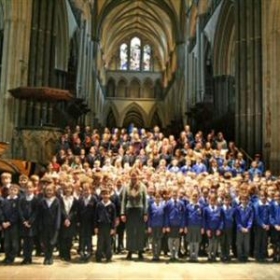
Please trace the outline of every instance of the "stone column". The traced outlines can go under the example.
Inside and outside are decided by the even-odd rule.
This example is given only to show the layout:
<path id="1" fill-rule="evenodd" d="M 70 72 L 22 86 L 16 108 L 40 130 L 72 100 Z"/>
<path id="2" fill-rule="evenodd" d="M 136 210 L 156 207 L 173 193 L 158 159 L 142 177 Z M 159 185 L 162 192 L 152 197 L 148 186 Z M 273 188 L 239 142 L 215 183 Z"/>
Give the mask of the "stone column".
<path id="1" fill-rule="evenodd" d="M 250 155 L 252 155 L 256 152 L 262 152 L 262 76 L 261 35 L 261 0 L 252 1 L 234 0 L 235 10 L 236 38 L 236 104 L 235 127 L 235 133 L 238 146 L 242 148 Z"/>
<path id="2" fill-rule="evenodd" d="M 19 1 L 17 0 L 4 1 L 4 31 L 3 54 L 0 91 L 0 102 L 1 106 L 0 115 L 0 137 L 1 141 L 11 141 L 14 126 L 19 118 L 16 108 L 18 108 L 18 102 L 10 94 L 7 90 L 23 85 L 27 85 L 28 58 L 29 56 L 29 46 L 31 23 L 32 0 Z"/>

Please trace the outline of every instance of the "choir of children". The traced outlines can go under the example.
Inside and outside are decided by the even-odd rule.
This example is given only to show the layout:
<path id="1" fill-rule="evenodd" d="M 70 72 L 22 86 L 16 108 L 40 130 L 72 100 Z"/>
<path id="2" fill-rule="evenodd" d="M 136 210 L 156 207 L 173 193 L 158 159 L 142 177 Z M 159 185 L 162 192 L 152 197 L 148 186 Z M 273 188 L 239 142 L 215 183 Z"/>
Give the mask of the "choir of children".
<path id="1" fill-rule="evenodd" d="M 148 204 L 148 212 L 147 231 L 152 241 L 152 261 L 159 261 L 163 248 L 164 241 L 166 236 L 171 262 L 179 259 L 179 245 L 182 235 L 186 242 L 189 262 L 199 262 L 199 250 L 204 233 L 208 242 L 208 262 L 217 261 L 218 255 L 223 262 L 230 262 L 235 245 L 237 250 L 237 260 L 241 262 L 247 262 L 250 255 L 250 247 L 254 243 L 253 255 L 257 262 L 265 262 L 268 257 L 268 245 L 271 241 L 273 261 L 280 263 L 280 191 L 273 192 L 273 199 L 269 200 L 265 188 L 260 188 L 256 196 L 256 190 L 247 192 L 243 184 L 234 190 L 234 201 L 231 189 L 224 193 L 212 188 L 194 186 L 191 191 L 183 192 L 178 183 L 174 180 L 173 184 L 168 183 L 169 189 L 164 188 L 155 191 Z M 0 198 L 0 222 L 4 240 L 4 247 L 5 257 L 2 263 L 10 265 L 14 262 L 20 248 L 22 248 L 23 264 L 31 264 L 35 237 L 39 236 L 45 258 L 43 263 L 48 265 L 53 263 L 53 251 L 56 246 L 59 251 L 59 257 L 65 261 L 70 261 L 74 237 L 78 237 L 80 260 L 86 262 L 90 259 L 93 253 L 92 237 L 95 233 L 97 237 L 96 261 L 100 263 L 104 257 L 107 262 L 111 261 L 113 252 L 112 240 L 119 222 L 120 211 L 118 209 L 120 204 L 118 192 L 121 188 L 122 180 L 117 180 L 115 186 L 113 181 L 106 179 L 106 183 L 99 181 L 100 192 L 97 196 L 93 183 L 89 181 L 82 181 L 79 196 L 74 190 L 74 182 L 65 182 L 56 187 L 51 180 L 46 180 L 40 193 L 36 192 L 34 182 L 29 179 L 24 186 L 23 195 L 19 196 L 20 187 L 15 184 L 11 184 L 8 189 L 8 196 Z"/>

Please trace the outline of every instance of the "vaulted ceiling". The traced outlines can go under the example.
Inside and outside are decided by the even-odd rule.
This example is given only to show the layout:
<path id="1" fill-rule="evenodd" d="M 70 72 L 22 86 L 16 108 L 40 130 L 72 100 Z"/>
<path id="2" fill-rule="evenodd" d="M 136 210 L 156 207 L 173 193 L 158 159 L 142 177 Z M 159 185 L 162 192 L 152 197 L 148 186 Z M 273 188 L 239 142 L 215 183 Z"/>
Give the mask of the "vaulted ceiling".
<path id="1" fill-rule="evenodd" d="M 93 36 L 98 38 L 102 50 L 104 63 L 108 65 L 111 59 L 116 53 L 119 47 L 122 42 L 135 36 L 138 36 L 151 44 L 155 55 L 160 63 L 161 69 L 164 70 L 170 54 L 175 48 L 176 42 L 181 41 L 180 18 L 182 10 L 183 0 L 95 0 L 92 6 L 93 22 Z"/>

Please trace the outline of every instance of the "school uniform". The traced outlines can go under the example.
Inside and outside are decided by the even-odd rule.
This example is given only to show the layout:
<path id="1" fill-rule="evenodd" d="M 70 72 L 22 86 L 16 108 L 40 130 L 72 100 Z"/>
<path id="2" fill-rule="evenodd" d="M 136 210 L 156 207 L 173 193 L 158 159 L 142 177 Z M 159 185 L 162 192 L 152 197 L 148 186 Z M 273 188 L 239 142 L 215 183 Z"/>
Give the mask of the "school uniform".
<path id="1" fill-rule="evenodd" d="M 39 209 L 40 229 L 41 236 L 45 255 L 44 264 L 49 265 L 53 264 L 53 251 L 54 247 L 57 242 L 59 231 L 61 224 L 61 206 L 59 200 L 55 196 L 51 198 L 45 198 L 41 201 Z"/>
<path id="2" fill-rule="evenodd" d="M 88 198 L 82 197 L 79 199 L 78 204 L 78 212 L 79 234 L 79 243 L 80 241 L 79 248 L 80 252 L 82 261 L 87 261 L 92 254 L 93 251 L 92 246 L 92 238 L 94 231 L 94 224 L 95 210 L 97 202 L 97 199 L 93 196 L 89 196 Z"/>
<path id="3" fill-rule="evenodd" d="M 180 238 L 180 229 L 184 229 L 185 225 L 185 210 L 184 203 L 178 199 L 174 200 L 172 197 L 167 203 L 165 207 L 165 226 L 166 228 L 170 228 L 170 232 L 168 234 L 168 244 L 171 255 L 171 260 L 174 260 L 178 258 L 178 254 Z"/>
<path id="4" fill-rule="evenodd" d="M 237 256 L 240 261 L 247 261 L 250 251 L 250 232 L 252 228 L 254 216 L 253 208 L 252 207 L 248 205 L 244 207 L 245 206 L 241 205 L 236 208 L 236 213 L 237 235 L 236 239 L 237 249 Z M 240 229 L 245 228 L 249 230 L 249 232 L 247 233 L 243 233 Z"/>
<path id="5" fill-rule="evenodd" d="M 222 261 L 229 261 L 230 259 L 230 248 L 233 248 L 233 232 L 235 228 L 235 208 L 231 206 L 222 205 L 222 213 L 224 222 L 223 223 L 223 232 L 221 238 L 221 257 Z"/>
<path id="6" fill-rule="evenodd" d="M 220 236 L 217 236 L 216 232 L 218 231 L 222 232 L 223 226 L 222 209 L 216 205 L 214 206 L 210 205 L 204 209 L 204 229 L 211 232 L 210 237 L 208 235 L 209 241 L 208 254 L 208 259 L 211 261 L 215 261 L 218 249 L 220 238 Z"/>
<path id="7" fill-rule="evenodd" d="M 120 220 L 122 219 L 120 219 L 119 223 L 116 229 L 116 249 L 117 253 L 119 253 L 123 251 L 124 247 L 124 237 L 125 227 L 125 223 Z M 116 206 L 117 217 L 119 217 L 120 218 L 121 205 L 122 197 L 122 192 L 123 188 L 119 189 L 121 190 L 116 190 L 115 193 L 116 194 L 118 198 L 119 204 L 120 205 Z"/>
<path id="8" fill-rule="evenodd" d="M 208 238 L 206 232 L 203 232 L 205 233 L 200 236 L 202 236 L 200 252 L 199 251 L 200 256 L 207 256 L 206 248 L 208 247 L 208 242 L 209 244 Z M 203 196 L 201 196 L 198 201 L 201 206 L 203 210 L 207 207 L 208 207 L 209 203 L 209 202 L 208 198 L 206 198 Z"/>
<path id="9" fill-rule="evenodd" d="M 70 261 L 71 259 L 71 255 L 70 253 L 72 245 L 73 237 L 75 236 L 77 227 L 78 202 L 78 200 L 72 196 L 67 197 L 63 195 L 60 199 L 61 209 L 61 225 L 60 230 L 59 243 L 60 257 L 66 261 Z M 64 223 L 65 223 L 66 219 L 70 221 L 70 226 L 66 227 Z"/>
<path id="10" fill-rule="evenodd" d="M 4 262 L 5 264 L 9 264 L 13 263 L 15 258 L 17 255 L 19 247 L 19 220 L 18 201 L 18 197 L 16 196 L 13 198 L 9 196 L 7 196 L 3 201 L 0 214 L 0 220 L 1 224 L 5 222 L 10 222 L 11 224 L 8 228 L 4 229 L 3 227 L 4 239 L 4 247 L 5 257 Z"/>
<path id="11" fill-rule="evenodd" d="M 37 234 L 38 224 L 37 216 L 38 218 L 38 211 L 39 201 L 37 197 L 33 194 L 29 195 L 26 195 L 19 200 L 19 207 L 20 229 L 20 234 L 23 239 L 23 260 L 22 264 L 31 264 L 32 262 L 32 254 L 34 242 L 34 238 Z M 23 222 L 29 222 L 27 223 L 31 226 L 30 227 L 26 227 Z"/>
<path id="12" fill-rule="evenodd" d="M 255 216 L 255 242 L 254 255 L 257 261 L 264 261 L 267 256 L 267 250 L 268 234 L 268 230 L 266 230 L 262 227 L 265 226 L 270 225 L 270 206 L 268 202 L 267 201 L 264 205 L 260 200 L 254 204 Z"/>
<path id="13" fill-rule="evenodd" d="M 152 246 L 153 258 L 154 260 L 158 260 L 160 256 L 161 246 L 161 241 L 163 236 L 164 218 L 165 203 L 162 201 L 158 204 L 155 202 L 149 204 L 148 209 L 148 227 L 152 229 Z"/>
<path id="14" fill-rule="evenodd" d="M 191 203 L 187 205 L 186 209 L 186 213 L 185 215 L 187 231 L 186 239 L 189 244 L 189 248 L 190 260 L 193 261 L 197 261 L 198 257 L 199 249 L 199 245 L 202 240 L 202 237 L 201 230 L 203 227 L 204 222 L 203 221 L 203 207 L 198 203 L 195 204 Z"/>
<path id="15" fill-rule="evenodd" d="M 102 257 L 104 256 L 108 262 L 109 261 L 110 261 L 112 257 L 111 238 L 111 230 L 115 230 L 116 213 L 116 209 L 115 205 L 109 200 L 109 201 L 105 203 L 102 199 L 102 201 L 97 203 L 96 209 L 95 211 L 94 228 L 98 229 L 97 241 L 96 262 L 101 261 Z"/>
<path id="16" fill-rule="evenodd" d="M 275 226 L 280 226 L 280 205 L 278 202 L 274 201 L 270 206 L 270 223 L 272 228 L 271 231 L 271 242 L 273 246 L 273 260 L 276 262 L 280 262 L 280 231 L 276 231 Z"/>

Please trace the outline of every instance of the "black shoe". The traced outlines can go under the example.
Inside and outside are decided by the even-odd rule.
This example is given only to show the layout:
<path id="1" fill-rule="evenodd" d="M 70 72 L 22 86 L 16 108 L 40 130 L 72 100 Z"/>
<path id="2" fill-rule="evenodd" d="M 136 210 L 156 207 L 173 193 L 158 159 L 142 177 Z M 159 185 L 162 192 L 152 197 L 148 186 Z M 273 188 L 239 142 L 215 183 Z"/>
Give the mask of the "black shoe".
<path id="1" fill-rule="evenodd" d="M 48 259 L 44 259 L 44 260 L 43 264 L 46 265 L 48 265 L 49 260 Z"/>
<path id="2" fill-rule="evenodd" d="M 132 260 L 132 253 L 130 252 L 129 251 L 126 257 L 127 260 Z"/>
<path id="3" fill-rule="evenodd" d="M 32 261 L 28 259 L 23 259 L 21 263 L 21 265 L 25 265 L 33 263 L 32 262 Z"/>
<path id="4" fill-rule="evenodd" d="M 143 254 L 144 253 L 140 252 L 138 254 L 138 258 L 139 260 L 143 260 L 144 259 Z"/>
<path id="5" fill-rule="evenodd" d="M 53 258 L 50 258 L 48 261 L 48 265 L 52 265 L 53 263 Z"/>

